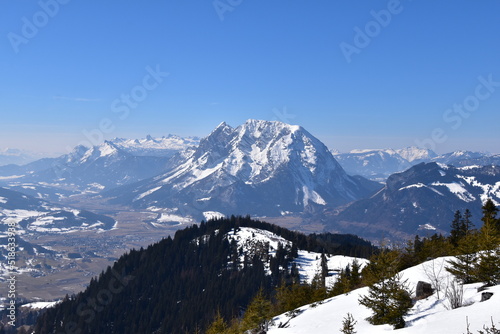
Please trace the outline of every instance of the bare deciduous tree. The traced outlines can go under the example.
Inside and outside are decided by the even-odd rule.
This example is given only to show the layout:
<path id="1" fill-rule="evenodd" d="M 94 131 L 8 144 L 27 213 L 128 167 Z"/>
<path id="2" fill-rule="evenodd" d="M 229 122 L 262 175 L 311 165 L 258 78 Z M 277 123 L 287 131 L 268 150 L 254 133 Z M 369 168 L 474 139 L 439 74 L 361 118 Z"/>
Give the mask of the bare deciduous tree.
<path id="1" fill-rule="evenodd" d="M 458 308 L 463 306 L 463 296 L 464 292 L 463 285 L 455 279 L 453 279 L 450 283 L 448 280 L 448 283 L 446 287 L 445 295 L 449 303 L 449 308 L 454 309 Z"/>
<path id="2" fill-rule="evenodd" d="M 423 269 L 425 274 L 430 281 L 433 289 L 436 291 L 436 297 L 440 300 L 440 293 L 445 287 L 446 272 L 444 266 L 444 262 L 440 261 L 432 260 L 432 262 L 423 265 Z"/>

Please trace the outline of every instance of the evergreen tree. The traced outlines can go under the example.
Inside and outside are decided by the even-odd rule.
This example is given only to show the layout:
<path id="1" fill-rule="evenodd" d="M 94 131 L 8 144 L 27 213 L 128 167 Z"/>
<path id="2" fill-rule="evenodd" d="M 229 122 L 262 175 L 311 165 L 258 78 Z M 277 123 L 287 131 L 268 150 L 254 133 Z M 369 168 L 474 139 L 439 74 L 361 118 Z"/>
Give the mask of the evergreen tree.
<path id="1" fill-rule="evenodd" d="M 310 297 L 311 299 L 305 302 L 307 303 L 304 304 L 310 303 L 321 302 L 325 299 L 327 298 L 327 290 L 325 286 L 325 281 L 321 273 L 317 273 L 313 278 L 313 279 L 310 285 L 311 292 Z"/>
<path id="2" fill-rule="evenodd" d="M 348 274 L 345 269 L 342 269 L 339 274 L 338 273 L 337 279 L 334 284 L 330 291 L 330 295 L 333 296 L 341 295 L 342 294 L 347 293 L 351 290 L 350 286 L 351 286 Z"/>
<path id="3" fill-rule="evenodd" d="M 466 237 L 462 238 L 459 242 L 456 249 L 458 253 L 455 260 L 451 260 L 447 261 L 448 267 L 447 265 L 446 270 L 455 276 L 458 281 L 462 284 L 467 284 L 472 283 L 476 281 L 476 265 L 478 257 L 477 252 L 477 238 L 475 234 L 469 233 Z"/>
<path id="4" fill-rule="evenodd" d="M 324 288 L 325 286 L 326 278 L 328 275 L 329 270 L 328 269 L 328 262 L 324 253 L 322 253 L 321 256 L 321 277 L 322 287 Z"/>
<path id="5" fill-rule="evenodd" d="M 215 318 L 206 331 L 206 334 L 223 334 L 228 328 L 227 324 L 224 320 L 224 319 L 221 315 L 219 310 L 218 310 Z"/>
<path id="6" fill-rule="evenodd" d="M 250 303 L 246 311 L 242 320 L 241 327 L 242 331 L 252 330 L 258 332 L 263 331 L 267 331 L 270 319 L 271 319 L 271 302 L 267 299 L 265 297 L 262 289 L 261 288 L 257 294 Z"/>
<path id="7" fill-rule="evenodd" d="M 483 207 L 483 225 L 480 230 L 479 235 L 479 246 L 481 250 L 479 254 L 479 259 L 476 270 L 477 279 L 490 285 L 494 285 L 500 283 L 500 251 L 499 247 L 500 241 L 499 232 L 496 225 L 497 223 L 496 215 L 498 210 L 492 201 L 488 199 Z"/>
<path id="8" fill-rule="evenodd" d="M 497 219 L 497 215 L 499 210 L 495 205 L 493 201 L 489 198 L 488 199 L 485 203 L 482 208 L 483 214 L 483 219 L 482 217 L 483 224 L 488 224 L 492 225 L 493 229 L 497 231 L 497 233 L 500 233 L 500 219 Z"/>
<path id="9" fill-rule="evenodd" d="M 412 306 L 412 301 L 405 281 L 401 281 L 401 277 L 398 271 L 398 251 L 393 251 L 383 250 L 380 254 L 372 256 L 370 264 L 366 272 L 369 273 L 370 279 L 375 283 L 371 283 L 368 295 L 364 296 L 359 299 L 360 304 L 372 309 L 373 315 L 367 319 L 374 325 L 387 324 L 393 325 L 395 329 L 403 328 L 405 325 L 404 317 Z"/>
<path id="10" fill-rule="evenodd" d="M 466 209 L 463 216 L 460 227 L 461 227 L 462 235 L 464 237 L 468 235 L 473 231 L 474 225 L 472 221 L 471 220 L 472 215 L 469 209 Z"/>
<path id="11" fill-rule="evenodd" d="M 454 247 L 458 247 L 458 243 L 462 237 L 463 237 L 462 232 L 461 224 L 463 219 L 460 210 L 457 210 L 454 215 L 454 218 L 451 224 L 450 238 L 449 238 L 451 243 Z"/>
<path id="12" fill-rule="evenodd" d="M 476 281 L 476 265 L 478 257 L 477 253 L 478 249 L 478 240 L 477 236 L 472 229 L 474 225 L 471 221 L 471 212 L 467 209 L 464 214 L 464 216 L 460 218 L 459 229 L 458 233 L 459 237 L 455 246 L 456 254 L 456 260 L 450 260 L 446 262 L 450 265 L 445 269 L 455 276 L 458 281 L 462 284 L 468 284 Z"/>
<path id="13" fill-rule="evenodd" d="M 355 259 L 352 263 L 352 268 L 351 266 L 349 285 L 351 290 L 358 289 L 361 285 L 361 267 L 357 259 Z"/>
<path id="14" fill-rule="evenodd" d="M 352 315 L 353 314 L 347 313 L 346 317 L 344 318 L 342 323 L 343 327 L 340 329 L 341 333 L 346 334 L 356 334 L 355 327 L 357 321 L 355 321 Z"/>

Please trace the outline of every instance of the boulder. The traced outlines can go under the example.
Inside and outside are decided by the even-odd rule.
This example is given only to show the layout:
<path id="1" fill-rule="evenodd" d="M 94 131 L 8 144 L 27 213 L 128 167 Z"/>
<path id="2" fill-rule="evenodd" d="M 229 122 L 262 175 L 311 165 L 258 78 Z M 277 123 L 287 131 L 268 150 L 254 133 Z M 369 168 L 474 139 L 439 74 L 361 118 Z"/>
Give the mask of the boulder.
<path id="1" fill-rule="evenodd" d="M 434 293 L 434 289 L 433 289 L 431 284 L 426 282 L 420 281 L 417 283 L 416 292 L 416 298 L 418 299 L 422 299 L 426 298 Z"/>
<path id="2" fill-rule="evenodd" d="M 481 302 L 488 300 L 492 297 L 493 293 L 491 292 L 482 292 L 481 297 Z"/>

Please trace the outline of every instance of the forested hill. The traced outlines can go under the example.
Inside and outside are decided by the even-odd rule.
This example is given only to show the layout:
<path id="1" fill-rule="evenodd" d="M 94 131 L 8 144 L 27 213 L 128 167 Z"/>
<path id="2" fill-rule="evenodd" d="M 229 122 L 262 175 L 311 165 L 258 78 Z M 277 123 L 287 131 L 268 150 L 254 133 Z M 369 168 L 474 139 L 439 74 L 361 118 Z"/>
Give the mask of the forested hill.
<path id="1" fill-rule="evenodd" d="M 69 297 L 39 318 L 34 333 L 121 333 L 188 333 L 203 332 L 218 312 L 226 319 L 240 316 L 260 289 L 269 296 L 280 283 L 297 282 L 300 278 L 294 259 L 298 256 L 297 250 L 304 250 L 362 257 L 369 257 L 374 248 L 370 243 L 354 236 L 325 234 L 308 236 L 263 222 L 253 220 L 248 217 L 234 217 L 210 221 L 178 231 L 173 239 L 169 237 L 145 249 L 133 250 L 123 256 L 97 278 L 92 279 L 87 289 L 75 296 Z M 265 231 L 269 241 L 259 243 L 258 238 L 244 247 L 238 243 L 237 230 Z"/>

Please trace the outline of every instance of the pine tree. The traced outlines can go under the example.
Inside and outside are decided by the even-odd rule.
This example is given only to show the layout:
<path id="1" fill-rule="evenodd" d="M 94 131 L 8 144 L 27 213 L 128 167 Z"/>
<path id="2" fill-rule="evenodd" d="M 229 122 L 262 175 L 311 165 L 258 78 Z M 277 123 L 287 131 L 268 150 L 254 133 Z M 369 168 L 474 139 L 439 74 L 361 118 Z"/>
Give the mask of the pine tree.
<path id="1" fill-rule="evenodd" d="M 482 208 L 483 210 L 483 225 L 480 230 L 479 235 L 479 246 L 481 250 L 479 257 L 479 261 L 476 268 L 477 276 L 478 280 L 485 282 L 490 285 L 494 285 L 500 283 L 500 251 L 499 247 L 500 241 L 499 232 L 496 226 L 498 220 L 496 217 L 498 210 L 490 198 L 488 199 Z"/>
<path id="2" fill-rule="evenodd" d="M 464 237 L 468 235 L 473 231 L 474 225 L 472 221 L 471 220 L 472 215 L 469 209 L 466 209 L 464 213 L 460 226 L 463 238 Z"/>
<path id="3" fill-rule="evenodd" d="M 495 205 L 493 201 L 489 198 L 488 199 L 485 203 L 482 208 L 483 212 L 483 219 L 482 217 L 483 225 L 487 223 L 492 225 L 493 229 L 495 229 L 499 234 L 500 232 L 500 219 L 497 219 L 497 215 L 499 211 L 499 210 Z"/>
<path id="4" fill-rule="evenodd" d="M 458 247 L 458 243 L 463 236 L 462 234 L 461 223 L 463 219 L 460 210 L 457 210 L 454 215 L 454 218 L 451 224 L 450 238 L 449 238 L 451 243 L 454 247 Z"/>
<path id="5" fill-rule="evenodd" d="M 218 310 L 214 320 L 210 325 L 206 331 L 206 334 L 220 334 L 225 333 L 225 332 L 228 328 L 227 324 L 226 323 Z"/>
<path id="6" fill-rule="evenodd" d="M 324 253 L 322 253 L 321 256 L 321 277 L 322 287 L 324 288 L 325 286 L 326 278 L 328 275 L 329 270 L 328 269 L 328 262 Z"/>
<path id="7" fill-rule="evenodd" d="M 330 291 L 330 295 L 333 296 L 341 295 L 342 294 L 347 293 L 351 291 L 350 286 L 350 281 L 348 275 L 345 270 L 346 269 L 342 269 L 340 273 L 338 274 L 337 279 L 334 284 Z"/>
<path id="8" fill-rule="evenodd" d="M 472 283 L 476 281 L 476 265 L 478 257 L 477 252 L 477 238 L 475 234 L 470 234 L 463 238 L 459 242 L 457 248 L 458 255 L 455 258 L 457 259 L 447 261 L 448 267 L 447 265 L 446 270 L 455 276 L 458 281 L 462 284 L 467 284 Z"/>
<path id="9" fill-rule="evenodd" d="M 458 227 L 459 232 L 458 233 L 459 237 L 456 245 L 455 246 L 455 250 L 458 255 L 456 256 L 456 260 L 450 260 L 446 262 L 450 265 L 445 269 L 455 276 L 458 281 L 462 284 L 468 284 L 477 281 L 475 269 L 478 257 L 477 253 L 478 249 L 478 240 L 477 236 L 472 229 L 474 225 L 471 220 L 471 214 L 468 208 L 460 219 Z"/>
<path id="10" fill-rule="evenodd" d="M 321 302 L 325 299 L 327 298 L 327 290 L 325 286 L 325 281 L 323 277 L 322 273 L 317 273 L 313 278 L 313 279 L 310 285 L 311 293 L 311 300 L 310 300 L 305 303 Z"/>
<path id="11" fill-rule="evenodd" d="M 260 289 L 256 296 L 253 299 L 246 310 L 241 324 L 241 328 L 243 331 L 250 330 L 262 331 L 262 330 L 266 331 L 269 324 L 269 320 L 271 319 L 271 302 L 265 298 L 264 294 L 262 289 Z"/>
<path id="12" fill-rule="evenodd" d="M 353 314 L 347 313 L 346 318 L 345 316 L 342 323 L 343 327 L 339 330 L 344 334 L 356 334 L 355 327 L 357 321 L 355 321 L 352 315 Z"/>
<path id="13" fill-rule="evenodd" d="M 353 290 L 361 286 L 361 267 L 357 259 L 355 259 L 352 263 L 352 265 L 350 275 L 349 285 L 351 290 Z"/>
<path id="14" fill-rule="evenodd" d="M 397 271 L 398 267 L 398 252 L 394 251 L 383 250 L 380 254 L 374 256 L 370 259 L 371 263 L 368 267 L 367 271 L 374 282 L 370 286 L 368 295 L 362 297 L 358 300 L 360 304 L 372 309 L 373 315 L 367 319 L 374 325 L 387 324 L 393 325 L 395 329 L 403 328 L 405 325 L 404 317 L 412 306 L 412 301 L 405 281 L 402 281 L 400 275 Z"/>

